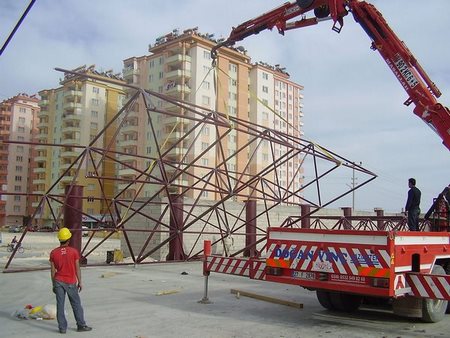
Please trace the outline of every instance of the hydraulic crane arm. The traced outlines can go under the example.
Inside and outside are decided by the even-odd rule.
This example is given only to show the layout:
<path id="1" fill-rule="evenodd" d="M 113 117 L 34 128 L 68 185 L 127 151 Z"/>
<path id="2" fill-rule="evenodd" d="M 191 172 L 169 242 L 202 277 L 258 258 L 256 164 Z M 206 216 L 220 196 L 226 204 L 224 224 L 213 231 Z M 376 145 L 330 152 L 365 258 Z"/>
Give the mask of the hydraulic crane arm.
<path id="1" fill-rule="evenodd" d="M 378 51 L 410 97 L 403 103 L 408 106 L 412 103 L 415 105 L 413 112 L 418 116 L 440 136 L 445 146 L 450 150 L 450 110 L 435 100 L 442 94 L 406 46 L 395 34 L 384 19 L 381 13 L 371 4 L 364 1 L 354 0 L 298 0 L 293 3 L 287 2 L 271 11 L 265 13 L 234 28 L 227 40 L 215 46 L 211 52 L 214 60 L 219 48 L 223 46 L 231 46 L 236 42 L 267 29 L 272 29 L 276 27 L 279 33 L 284 35 L 287 30 L 314 25 L 325 20 L 333 20 L 333 30 L 339 33 L 343 26 L 343 18 L 350 13 L 372 40 L 372 49 Z M 314 17 L 307 18 L 305 13 L 314 11 Z M 300 16 L 300 21 L 288 21 Z"/>

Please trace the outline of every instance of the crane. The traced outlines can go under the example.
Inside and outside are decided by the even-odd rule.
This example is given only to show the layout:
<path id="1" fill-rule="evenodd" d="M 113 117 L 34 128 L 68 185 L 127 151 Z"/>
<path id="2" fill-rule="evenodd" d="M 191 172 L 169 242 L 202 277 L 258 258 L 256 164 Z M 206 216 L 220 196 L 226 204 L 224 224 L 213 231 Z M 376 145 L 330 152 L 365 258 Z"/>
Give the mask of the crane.
<path id="1" fill-rule="evenodd" d="M 285 31 L 315 25 L 323 21 L 333 20 L 332 30 L 340 34 L 344 24 L 344 17 L 351 13 L 354 19 L 363 29 L 372 41 L 371 49 L 378 51 L 409 96 L 404 103 L 407 107 L 414 104 L 413 112 L 427 124 L 443 140 L 443 144 L 450 150 L 450 109 L 436 100 L 442 95 L 440 91 L 404 43 L 397 36 L 374 5 L 361 0 L 297 0 L 293 2 L 287 2 L 280 6 L 253 19 L 247 21 L 232 29 L 228 38 L 212 48 L 211 55 L 214 63 L 220 47 L 232 47 L 236 42 L 244 39 L 249 36 L 257 34 L 264 30 L 276 28 L 280 34 L 284 35 Z M 307 12 L 313 12 L 313 17 L 307 17 Z M 298 17 L 301 19 L 294 21 L 293 19 Z"/>

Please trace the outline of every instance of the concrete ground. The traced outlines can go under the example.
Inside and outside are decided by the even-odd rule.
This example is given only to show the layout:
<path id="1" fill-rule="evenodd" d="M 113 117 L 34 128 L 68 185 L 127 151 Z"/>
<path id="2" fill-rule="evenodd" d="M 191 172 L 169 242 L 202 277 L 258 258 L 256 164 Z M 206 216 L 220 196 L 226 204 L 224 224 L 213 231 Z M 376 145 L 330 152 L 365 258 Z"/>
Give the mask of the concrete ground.
<path id="1" fill-rule="evenodd" d="M 345 314 L 324 310 L 316 300 L 315 293 L 298 287 L 275 284 L 226 275 L 210 274 L 208 297 L 213 304 L 197 303 L 204 297 L 204 281 L 201 262 L 183 263 L 152 264 L 135 266 L 106 266 L 82 268 L 84 289 L 81 293 L 87 323 L 93 327 L 92 332 L 78 333 L 70 306 L 67 305 L 69 327 L 66 336 L 138 338 L 163 337 L 363 337 L 449 337 L 450 327 L 449 317 L 438 323 L 426 324 L 419 321 L 397 317 L 390 313 L 364 309 L 352 314 Z M 27 304 L 38 305 L 55 304 L 54 295 L 51 290 L 50 273 L 48 269 L 34 272 L 0 274 L 0 337 L 50 337 L 59 335 L 56 320 L 19 320 L 11 315 L 21 309 Z M 303 304 L 303 309 L 299 309 L 232 294 L 229 289 L 237 289 Z M 4 267 L 5 237 L 3 233 L 3 242 L 0 247 L 0 264 Z M 45 256 L 39 260 L 35 255 L 36 263 L 45 264 Z"/>

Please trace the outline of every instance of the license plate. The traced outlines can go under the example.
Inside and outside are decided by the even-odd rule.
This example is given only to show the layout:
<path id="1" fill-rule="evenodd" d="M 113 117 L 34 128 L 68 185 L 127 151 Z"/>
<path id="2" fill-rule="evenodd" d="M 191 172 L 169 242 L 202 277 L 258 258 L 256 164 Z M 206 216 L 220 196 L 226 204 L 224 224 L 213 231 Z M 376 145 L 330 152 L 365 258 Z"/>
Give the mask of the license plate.
<path id="1" fill-rule="evenodd" d="M 294 271 L 293 270 L 292 275 L 293 278 L 297 278 L 309 280 L 314 280 L 315 278 L 315 273 L 313 272 L 306 272 L 298 271 Z"/>

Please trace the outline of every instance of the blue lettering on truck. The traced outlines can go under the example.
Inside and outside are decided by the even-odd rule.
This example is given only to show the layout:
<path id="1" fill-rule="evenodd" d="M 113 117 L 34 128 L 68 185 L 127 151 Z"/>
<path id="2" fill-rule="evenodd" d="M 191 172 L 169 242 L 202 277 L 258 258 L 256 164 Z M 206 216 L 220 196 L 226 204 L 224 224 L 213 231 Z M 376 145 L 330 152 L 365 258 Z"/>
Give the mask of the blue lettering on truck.
<path id="1" fill-rule="evenodd" d="M 345 253 L 334 252 L 325 250 L 319 250 L 317 254 L 319 261 L 338 262 L 344 263 L 349 262 L 358 264 L 379 265 L 379 260 L 377 254 L 357 254 L 349 255 Z M 315 250 L 300 250 L 290 249 L 292 250 L 276 248 L 274 258 L 289 259 L 291 260 L 298 259 L 312 260 L 315 254 Z"/>

